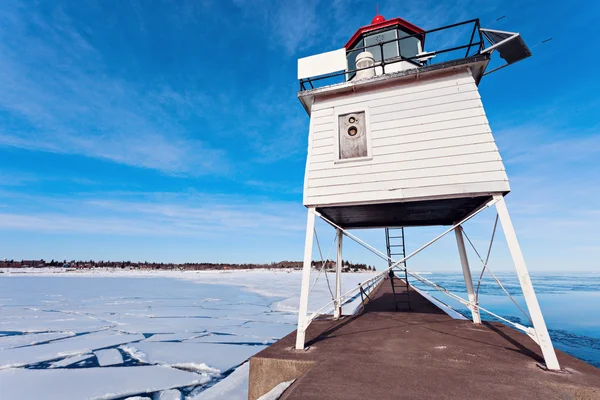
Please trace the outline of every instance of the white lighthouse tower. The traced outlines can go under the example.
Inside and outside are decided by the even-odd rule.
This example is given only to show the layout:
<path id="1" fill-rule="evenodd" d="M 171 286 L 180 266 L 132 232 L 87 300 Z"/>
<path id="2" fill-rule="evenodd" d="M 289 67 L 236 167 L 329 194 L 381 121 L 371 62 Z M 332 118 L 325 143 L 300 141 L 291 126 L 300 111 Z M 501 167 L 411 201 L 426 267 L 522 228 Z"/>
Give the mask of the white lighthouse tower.
<path id="1" fill-rule="evenodd" d="M 476 300 L 463 238 L 462 224 L 486 208 L 495 205 L 516 269 L 534 327 L 520 327 L 540 345 L 548 368 L 556 370 L 559 366 L 503 197 L 510 192 L 509 181 L 485 113 L 478 89 L 482 76 L 532 55 L 519 34 L 481 28 L 477 19 L 426 31 L 400 18 L 386 19 L 378 15 L 371 24 L 360 28 L 343 48 L 298 60 L 299 98 L 310 118 L 303 202 L 308 209 L 308 217 L 296 349 L 304 349 L 305 332 L 313 317 L 307 316 L 313 246 L 315 216 L 322 218 L 337 230 L 337 269 L 334 317 L 339 317 L 344 299 L 341 288 L 342 237 L 352 237 L 348 229 L 445 225 L 455 232 L 469 299 L 465 303 L 472 312 L 474 323 L 481 323 L 479 312 L 483 309 Z M 464 41 L 448 46 L 440 37 L 453 37 L 452 30 L 464 33 Z M 496 69 L 487 68 L 495 53 L 506 63 Z M 409 257 L 393 262 L 396 267 Z"/>

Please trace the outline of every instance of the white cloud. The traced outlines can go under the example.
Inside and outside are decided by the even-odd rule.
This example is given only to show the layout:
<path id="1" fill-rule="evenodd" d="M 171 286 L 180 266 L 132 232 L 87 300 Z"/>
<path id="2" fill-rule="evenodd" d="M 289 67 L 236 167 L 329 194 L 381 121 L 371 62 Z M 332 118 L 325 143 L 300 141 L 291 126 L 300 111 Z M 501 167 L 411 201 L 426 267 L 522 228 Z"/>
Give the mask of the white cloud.
<path id="1" fill-rule="evenodd" d="M 85 27 L 78 27 L 58 5 L 50 14 L 43 14 L 34 7 L 13 4 L 0 13 L 4 22 L 0 27 L 0 84 L 3 92 L 0 98 L 0 108 L 10 112 L 18 121 L 11 125 L 5 123 L 0 131 L 0 146 L 8 146 L 59 153 L 75 154 L 104 159 L 132 166 L 155 169 L 170 174 L 200 175 L 206 173 L 220 173 L 226 170 L 227 161 L 224 152 L 209 145 L 181 128 L 171 113 L 178 117 L 198 112 L 208 100 L 201 92 L 177 92 L 164 83 L 144 87 L 112 76 L 103 67 L 103 57 L 87 37 L 93 36 L 93 32 L 87 32 Z"/>
<path id="2" fill-rule="evenodd" d="M 134 194 L 132 198 L 123 192 L 116 201 L 113 197 L 103 198 L 89 196 L 76 200 L 69 197 L 47 198 L 6 193 L 1 193 L 3 198 L 19 203 L 19 207 L 7 205 L 0 217 L 0 229 L 14 229 L 35 232 L 60 233 L 87 233 L 128 235 L 177 236 L 196 237 L 209 236 L 213 237 L 223 235 L 224 240 L 233 236 L 238 237 L 260 235 L 293 235 L 304 230 L 303 206 L 297 203 L 287 202 L 273 202 L 264 198 L 227 196 L 223 195 L 160 193 Z M 44 204 L 43 211 L 38 211 L 37 206 L 40 202 Z"/>

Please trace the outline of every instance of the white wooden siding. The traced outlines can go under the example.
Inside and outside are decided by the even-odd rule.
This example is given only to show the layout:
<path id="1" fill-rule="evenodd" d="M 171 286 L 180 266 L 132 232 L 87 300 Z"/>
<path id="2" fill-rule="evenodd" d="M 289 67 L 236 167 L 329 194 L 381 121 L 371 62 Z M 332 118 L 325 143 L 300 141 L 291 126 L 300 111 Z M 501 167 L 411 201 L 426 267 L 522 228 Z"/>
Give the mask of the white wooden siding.
<path id="1" fill-rule="evenodd" d="M 319 206 L 334 204 L 375 203 L 404 200 L 503 192 L 510 191 L 507 177 L 487 120 L 475 82 L 467 70 L 459 70 L 446 75 L 400 83 L 384 89 L 343 94 L 336 97 L 316 98 L 312 110 L 309 139 L 309 151 L 306 169 L 304 199 L 304 205 Z M 369 109 L 370 119 L 367 131 L 371 141 L 371 159 L 352 162 L 335 163 L 336 134 L 334 121 L 341 108 L 347 110 L 352 107 Z"/>

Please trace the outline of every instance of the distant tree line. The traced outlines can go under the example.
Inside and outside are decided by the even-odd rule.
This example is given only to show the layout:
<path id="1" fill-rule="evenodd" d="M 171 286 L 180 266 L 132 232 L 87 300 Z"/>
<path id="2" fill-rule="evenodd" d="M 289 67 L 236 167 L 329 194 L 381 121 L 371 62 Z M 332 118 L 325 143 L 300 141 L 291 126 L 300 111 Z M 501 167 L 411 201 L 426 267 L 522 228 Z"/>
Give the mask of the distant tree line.
<path id="1" fill-rule="evenodd" d="M 161 270 L 224 270 L 269 269 L 292 269 L 301 270 L 303 263 L 300 261 L 283 261 L 264 264 L 246 263 L 242 264 L 222 263 L 166 263 L 144 262 L 120 261 L 97 261 L 91 260 L 87 261 L 65 260 L 60 261 L 54 260 L 49 261 L 41 260 L 6 260 L 0 261 L 0 268 L 42 268 L 57 267 L 77 269 L 109 268 L 120 269 Z M 342 264 L 342 272 L 376 271 L 375 267 L 362 263 L 354 263 L 344 260 Z M 316 269 L 324 268 L 328 271 L 335 271 L 336 263 L 334 260 L 326 260 L 325 262 L 317 261 L 312 261 L 312 267 Z"/>

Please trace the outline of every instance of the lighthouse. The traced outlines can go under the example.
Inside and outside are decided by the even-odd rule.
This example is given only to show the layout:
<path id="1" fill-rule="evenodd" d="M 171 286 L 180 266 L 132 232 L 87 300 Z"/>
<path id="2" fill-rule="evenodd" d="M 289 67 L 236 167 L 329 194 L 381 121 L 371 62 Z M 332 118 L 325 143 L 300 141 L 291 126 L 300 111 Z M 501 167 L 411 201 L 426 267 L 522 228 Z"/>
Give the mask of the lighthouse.
<path id="1" fill-rule="evenodd" d="M 478 19 L 429 30 L 425 30 L 401 18 L 387 19 L 378 14 L 369 24 L 358 29 L 342 48 L 298 59 L 299 99 L 310 118 L 303 198 L 308 211 L 296 348 L 305 349 L 305 331 L 315 315 L 307 315 L 316 217 L 321 218 L 337 230 L 337 261 L 333 316 L 340 319 L 345 298 L 341 285 L 343 239 L 352 236 L 353 229 L 446 226 L 446 234 L 454 231 L 468 298 L 464 300 L 472 315 L 473 323 L 481 323 L 480 312 L 484 307 L 477 302 L 463 232 L 463 224 L 485 209 L 495 208 L 511 254 L 531 319 L 531 327 L 519 326 L 540 346 L 548 370 L 560 369 L 555 353 L 504 198 L 510 191 L 509 180 L 490 127 L 478 88 L 485 76 L 530 56 L 531 52 L 518 33 L 482 28 Z M 454 31 L 462 33 L 462 39 L 452 44 L 439 38 L 458 37 Z M 401 266 L 412 254 L 390 262 L 390 266 Z M 441 235 L 417 250 L 424 250 Z"/>

